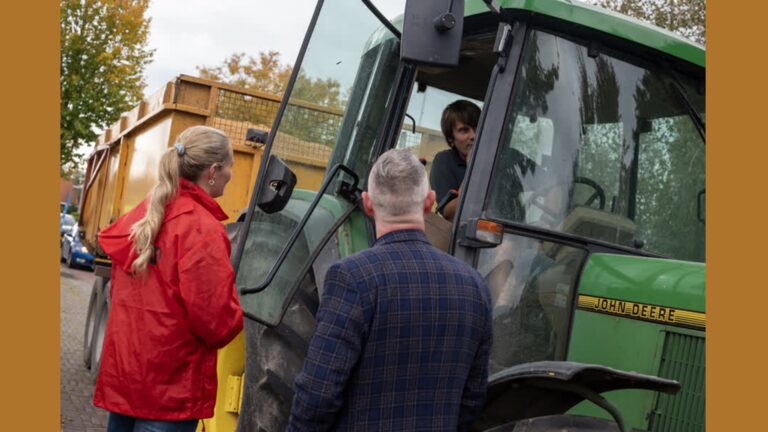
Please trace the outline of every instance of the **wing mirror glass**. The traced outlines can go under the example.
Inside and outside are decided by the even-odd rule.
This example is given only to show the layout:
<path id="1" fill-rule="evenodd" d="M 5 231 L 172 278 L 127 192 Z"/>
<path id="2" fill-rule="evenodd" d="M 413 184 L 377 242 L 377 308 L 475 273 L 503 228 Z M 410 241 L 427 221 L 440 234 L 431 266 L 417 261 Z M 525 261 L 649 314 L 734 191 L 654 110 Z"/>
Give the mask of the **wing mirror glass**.
<path id="1" fill-rule="evenodd" d="M 288 166 L 278 157 L 274 155 L 270 155 L 264 180 L 259 200 L 257 203 L 258 207 L 267 214 L 275 213 L 283 209 L 288 202 L 291 196 L 297 180 L 296 176 Z"/>

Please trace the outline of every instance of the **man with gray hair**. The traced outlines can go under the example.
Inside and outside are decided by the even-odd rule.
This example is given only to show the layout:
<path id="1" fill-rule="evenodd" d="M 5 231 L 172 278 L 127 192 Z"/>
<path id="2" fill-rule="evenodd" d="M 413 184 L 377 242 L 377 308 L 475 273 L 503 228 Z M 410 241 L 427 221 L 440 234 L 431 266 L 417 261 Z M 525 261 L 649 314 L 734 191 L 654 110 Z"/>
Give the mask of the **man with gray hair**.
<path id="1" fill-rule="evenodd" d="M 390 150 L 382 155 L 373 166 L 368 179 L 368 191 L 362 193 L 363 209 L 375 221 L 377 239 L 373 247 L 338 261 L 328 270 L 317 316 L 317 326 L 301 372 L 297 378 L 288 431 L 433 431 L 466 430 L 482 408 L 487 382 L 492 322 L 489 290 L 481 276 L 467 264 L 434 248 L 424 234 L 424 214 L 430 211 L 435 201 L 435 192 L 429 189 L 425 169 L 409 150 Z"/>

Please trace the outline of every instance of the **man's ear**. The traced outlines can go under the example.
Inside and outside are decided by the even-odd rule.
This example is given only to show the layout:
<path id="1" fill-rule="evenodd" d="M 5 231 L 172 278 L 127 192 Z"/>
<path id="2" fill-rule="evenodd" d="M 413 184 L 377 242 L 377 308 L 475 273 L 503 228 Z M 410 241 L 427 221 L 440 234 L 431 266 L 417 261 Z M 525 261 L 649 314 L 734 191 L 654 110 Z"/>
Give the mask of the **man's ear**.
<path id="1" fill-rule="evenodd" d="M 431 212 L 433 206 L 434 206 L 436 199 L 436 194 L 434 190 L 429 190 L 429 191 L 424 201 L 424 209 L 423 207 L 424 214 Z"/>
<path id="2" fill-rule="evenodd" d="M 374 211 L 372 201 L 367 191 L 363 191 L 362 194 L 363 209 L 366 214 L 370 217 L 374 217 Z"/>

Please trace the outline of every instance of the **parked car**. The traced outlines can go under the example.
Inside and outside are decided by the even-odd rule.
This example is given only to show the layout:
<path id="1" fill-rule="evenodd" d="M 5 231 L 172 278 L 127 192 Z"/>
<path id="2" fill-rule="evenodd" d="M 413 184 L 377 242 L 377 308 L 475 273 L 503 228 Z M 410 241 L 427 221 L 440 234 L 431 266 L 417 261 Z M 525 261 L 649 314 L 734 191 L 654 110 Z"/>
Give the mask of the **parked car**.
<path id="1" fill-rule="evenodd" d="M 62 237 L 72 229 L 76 224 L 76 220 L 72 215 L 68 214 L 60 214 L 60 236 Z"/>
<path id="2" fill-rule="evenodd" d="M 69 268 L 78 267 L 83 267 L 92 270 L 94 269 L 94 257 L 82 243 L 81 243 L 79 235 L 79 226 L 75 223 L 69 231 L 65 232 L 62 238 L 61 245 L 61 261 L 66 262 Z"/>

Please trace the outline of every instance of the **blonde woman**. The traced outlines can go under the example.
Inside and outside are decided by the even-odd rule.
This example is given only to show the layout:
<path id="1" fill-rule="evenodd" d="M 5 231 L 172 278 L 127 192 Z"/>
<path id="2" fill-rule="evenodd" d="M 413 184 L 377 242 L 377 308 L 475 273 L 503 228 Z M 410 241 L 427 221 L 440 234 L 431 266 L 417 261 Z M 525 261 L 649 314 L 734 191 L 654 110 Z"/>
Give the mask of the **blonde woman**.
<path id="1" fill-rule="evenodd" d="M 110 411 L 107 432 L 194 431 L 199 419 L 213 416 L 217 386 L 216 369 L 216 351 L 231 341 L 242 329 L 242 312 L 235 290 L 233 269 L 230 263 L 230 244 L 222 222 L 227 216 L 214 199 L 222 195 L 231 175 L 233 152 L 225 134 L 213 128 L 196 126 L 182 132 L 175 143 L 161 158 L 157 182 L 146 199 L 99 234 L 99 243 L 113 261 L 110 293 L 111 305 L 93 404 Z"/>

